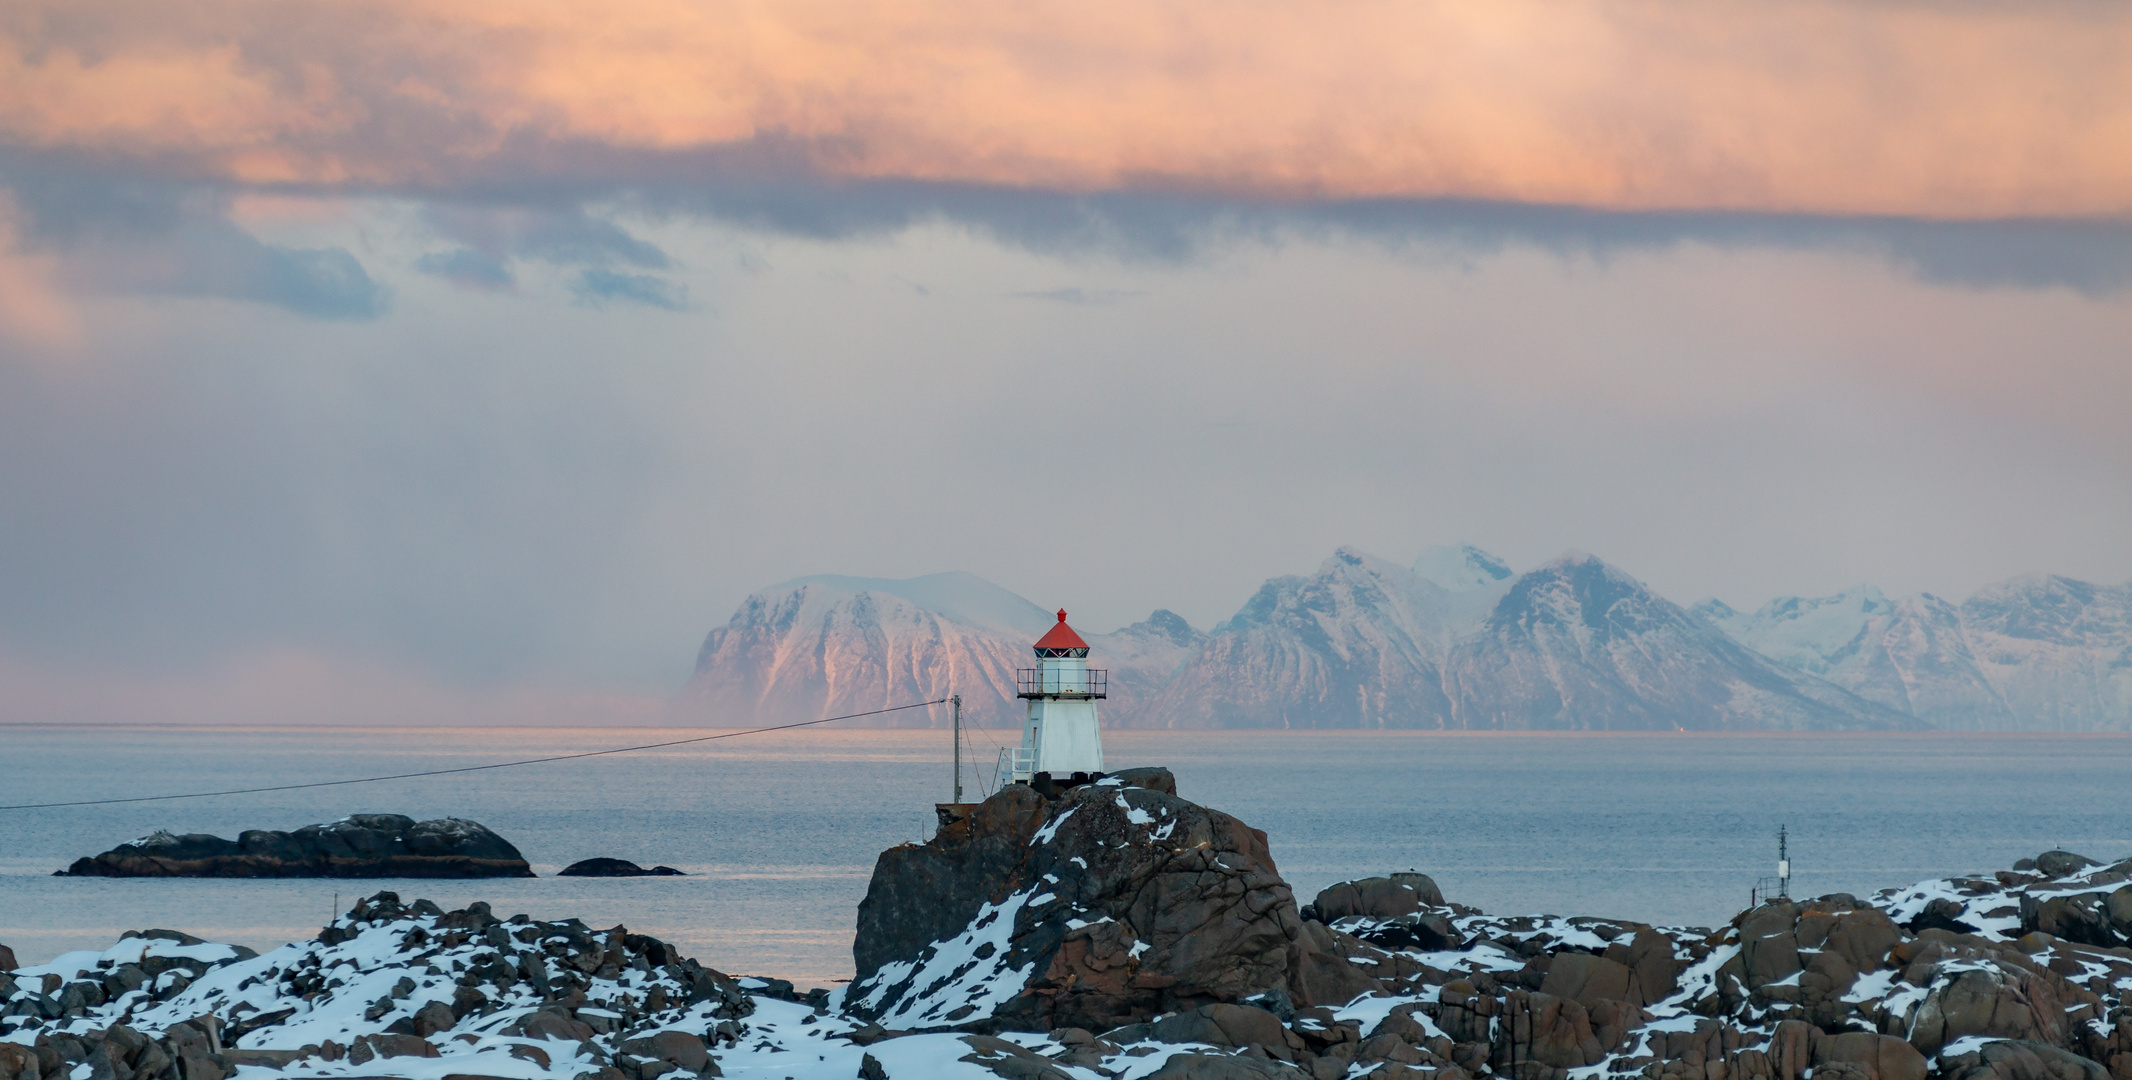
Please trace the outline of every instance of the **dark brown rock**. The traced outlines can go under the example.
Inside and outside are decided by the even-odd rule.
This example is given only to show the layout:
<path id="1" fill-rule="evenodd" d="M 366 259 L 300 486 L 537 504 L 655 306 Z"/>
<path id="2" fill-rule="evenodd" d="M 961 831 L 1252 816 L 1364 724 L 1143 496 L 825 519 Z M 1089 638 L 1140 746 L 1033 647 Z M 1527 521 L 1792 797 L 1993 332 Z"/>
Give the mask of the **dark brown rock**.
<path id="1" fill-rule="evenodd" d="M 234 1066 L 261 1066 L 278 1070 L 309 1055 L 300 1050 L 255 1050 L 225 1049 L 221 1056 Z"/>
<path id="2" fill-rule="evenodd" d="M 440 1001 L 429 1001 L 413 1014 L 412 1021 L 415 1035 L 426 1038 L 439 1032 L 446 1031 L 453 1027 L 458 1018 L 450 1005 Z"/>
<path id="3" fill-rule="evenodd" d="M 2120 935 L 2132 941 L 2132 884 L 2120 888 L 2109 894 L 2104 904 L 2104 913 L 2110 924 Z"/>
<path id="4" fill-rule="evenodd" d="M 691 1072 L 702 1073 L 710 1061 L 708 1047 L 702 1038 L 680 1031 L 662 1031 L 647 1037 L 628 1040 L 621 1045 L 622 1051 L 639 1057 L 664 1061 Z"/>
<path id="5" fill-rule="evenodd" d="M 506 1025 L 501 1032 L 507 1035 L 521 1035 L 529 1038 L 583 1040 L 589 1039 L 596 1033 L 589 1024 L 556 1010 L 544 1009 L 526 1015 Z"/>
<path id="6" fill-rule="evenodd" d="M 1171 796 L 1178 796 L 1178 791 L 1174 775 L 1169 769 L 1162 767 L 1137 767 L 1112 773 L 1109 778 L 1117 780 L 1125 786 L 1142 788 L 1158 791 Z"/>
<path id="7" fill-rule="evenodd" d="M 1293 1051 L 1305 1048 L 1303 1039 L 1290 1031 L 1271 1012 L 1251 1006 L 1226 1003 L 1216 1003 L 1158 1020 L 1149 1025 L 1151 1038 L 1168 1043 L 1198 1043 L 1231 1048 L 1263 1047 L 1281 1060 L 1290 1060 Z"/>
<path id="8" fill-rule="evenodd" d="M 1674 956 L 1674 946 L 1670 939 L 1647 926 L 1637 930 L 1626 945 L 1617 941 L 1606 950 L 1605 957 L 1627 966 L 1631 972 L 1632 996 L 1624 999 L 1633 1003 L 1647 1005 L 1662 1001 L 1675 992 L 1681 964 Z"/>
<path id="9" fill-rule="evenodd" d="M 1848 1032 L 1816 1039 L 1812 1049 L 1815 1077 L 1821 1077 L 1823 1066 L 1833 1063 L 1851 1063 L 1863 1066 L 1870 1080 L 1926 1080 L 1929 1068 L 1926 1058 L 1915 1048 L 1900 1038 L 1863 1032 Z"/>
<path id="10" fill-rule="evenodd" d="M 409 877 L 421 878 L 532 877 L 532 871 L 517 849 L 484 826 L 458 818 L 418 822 L 402 815 L 356 814 L 335 823 L 307 826 L 292 832 L 248 830 L 232 841 L 205 834 L 178 836 L 164 831 L 74 863 L 65 873 L 74 876 L 125 877 Z"/>
<path id="11" fill-rule="evenodd" d="M 1224 1056 L 1197 1054 L 1176 1054 L 1169 1057 L 1159 1069 L 1148 1075 L 1148 1080 L 1292 1080 L 1298 1074 L 1291 1068 L 1271 1060 L 1240 1056 Z"/>
<path id="12" fill-rule="evenodd" d="M 1588 1007 L 1603 999 L 1644 1004 L 1634 971 L 1625 964 L 1590 954 L 1566 952 L 1554 957 L 1539 988 L 1542 993 L 1574 1000 Z"/>
<path id="13" fill-rule="evenodd" d="M 2079 872 L 2088 867 L 2102 865 L 2096 861 L 2076 853 L 2060 850 L 2053 850 L 2042 853 L 2035 859 L 2035 869 L 2045 876 L 2058 877 Z"/>
<path id="14" fill-rule="evenodd" d="M 597 857 L 576 862 L 558 872 L 557 876 L 614 877 L 651 876 L 686 876 L 683 872 L 670 866 L 660 865 L 648 869 L 629 861 L 605 857 Z"/>
<path id="15" fill-rule="evenodd" d="M 1917 1008 L 1908 1040 L 1926 1055 L 1936 1054 L 1944 1044 L 1965 1036 L 2036 1041 L 2061 1045 L 2065 1032 L 2065 1011 L 2049 975 L 2019 971 L 1970 969 L 1934 986 Z"/>
<path id="16" fill-rule="evenodd" d="M 1743 914 L 1740 919 L 1739 932 L 1741 951 L 1738 961 L 1745 986 L 1750 990 L 1781 981 L 1802 970 L 1795 933 L 1800 908 L 1787 900 L 1764 904 Z"/>
<path id="17" fill-rule="evenodd" d="M 1862 973 L 1876 971 L 1888 966 L 1889 952 L 1908 935 L 1884 913 L 1872 908 L 1861 908 L 1838 917 L 1830 928 L 1823 944 L 1824 951 L 1833 952 L 1841 956 L 1853 970 Z"/>
<path id="18" fill-rule="evenodd" d="M 1514 1073 L 1521 1064 L 1532 1063 L 1554 1069 L 1570 1069 L 1596 1064 L 1620 1046 L 1629 1018 L 1611 1009 L 1610 1022 L 1595 1026 L 1593 1012 L 1577 1002 L 1543 993 L 1514 990 L 1505 997 L 1498 1020 L 1490 1062 L 1498 1073 Z"/>
<path id="19" fill-rule="evenodd" d="M 1812 1068 L 1815 1041 L 1826 1036 L 1820 1030 L 1802 1021 L 1785 1019 L 1775 1026 L 1765 1052 L 1771 1075 L 1777 1080 L 1796 1080 Z"/>
<path id="20" fill-rule="evenodd" d="M 2067 941 L 2107 948 L 2126 944 L 2126 935 L 2120 931 L 2109 909 L 2110 899 L 2096 893 L 2086 893 L 2041 897 L 2023 892 L 2019 901 L 2022 930 L 2042 932 Z"/>
<path id="21" fill-rule="evenodd" d="M 1425 907 L 1442 907 L 1444 899 L 1436 883 L 1427 875 L 1410 872 L 1337 883 L 1320 892 L 1314 902 L 1317 918 L 1329 923 L 1352 915 L 1383 920 L 1413 914 Z"/>
<path id="22" fill-rule="evenodd" d="M 1043 1056 L 1009 1041 L 985 1035 L 968 1035 L 962 1040 L 973 1051 L 958 1060 L 981 1066 L 1008 1080 L 1074 1080 L 1074 1075 Z"/>
<path id="23" fill-rule="evenodd" d="M 1338 1004 L 1381 986 L 1346 962 L 1329 930 L 1307 928 L 1260 832 L 1230 816 L 1149 787 L 1127 786 L 1114 777 L 1048 799 L 1026 786 L 1010 785 L 923 844 L 907 844 L 882 853 L 862 905 L 854 948 L 856 976 L 846 999 L 856 1014 L 902 1027 L 982 1022 L 967 992 L 926 997 L 927 986 L 944 977 L 981 980 L 1026 967 L 1032 974 L 1015 987 L 997 987 L 991 1023 L 1033 1031 L 1072 1026 L 1096 1031 L 1279 988 L 1299 1005 Z M 974 975 L 958 949 L 976 949 Z"/>
<path id="24" fill-rule="evenodd" d="M 2007 1040 L 1988 1043 L 1977 1051 L 1943 1060 L 1941 1074 L 1949 1080 L 2113 1080 L 2113 1074 L 2100 1063 L 2049 1044 L 2026 1040 Z"/>
<path id="25" fill-rule="evenodd" d="M 412 1034 L 365 1034 L 356 1038 L 349 1049 L 347 1060 L 353 1064 L 364 1064 L 376 1058 L 403 1057 L 420 1057 L 433 1058 L 441 1056 L 436 1046 Z"/>

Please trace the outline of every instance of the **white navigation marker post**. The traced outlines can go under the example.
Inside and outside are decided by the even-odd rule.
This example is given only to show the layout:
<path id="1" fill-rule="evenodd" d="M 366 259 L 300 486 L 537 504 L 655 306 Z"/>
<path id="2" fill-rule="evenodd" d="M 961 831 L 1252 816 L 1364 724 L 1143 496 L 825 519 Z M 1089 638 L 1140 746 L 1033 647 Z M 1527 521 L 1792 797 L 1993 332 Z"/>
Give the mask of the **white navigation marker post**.
<path id="1" fill-rule="evenodd" d="M 1788 826 L 1780 825 L 1779 841 L 1780 846 L 1777 877 L 1779 890 L 1778 894 L 1779 898 L 1788 898 L 1791 872 L 1788 856 Z"/>

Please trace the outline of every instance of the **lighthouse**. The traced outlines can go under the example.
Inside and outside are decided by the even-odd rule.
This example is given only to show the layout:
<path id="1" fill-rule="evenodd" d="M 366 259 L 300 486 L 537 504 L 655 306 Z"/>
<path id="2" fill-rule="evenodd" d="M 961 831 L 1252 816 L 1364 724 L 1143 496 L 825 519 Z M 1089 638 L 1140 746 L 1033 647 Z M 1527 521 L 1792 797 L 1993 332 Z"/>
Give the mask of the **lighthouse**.
<path id="1" fill-rule="evenodd" d="M 1060 609 L 1057 622 L 1033 645 L 1037 667 L 1017 670 L 1018 697 L 1028 703 L 1021 748 L 1003 751 L 1003 781 L 1019 783 L 1084 783 L 1104 770 L 1096 702 L 1107 696 L 1107 671 L 1088 668 L 1089 645 L 1066 623 L 1067 611 Z"/>

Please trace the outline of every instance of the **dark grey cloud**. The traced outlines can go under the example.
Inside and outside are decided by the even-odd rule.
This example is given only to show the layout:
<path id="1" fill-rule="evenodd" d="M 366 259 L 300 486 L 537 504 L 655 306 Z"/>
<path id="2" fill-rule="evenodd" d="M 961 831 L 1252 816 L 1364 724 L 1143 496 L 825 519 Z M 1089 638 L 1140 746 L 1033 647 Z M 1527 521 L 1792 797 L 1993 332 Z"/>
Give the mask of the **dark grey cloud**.
<path id="1" fill-rule="evenodd" d="M 857 181 L 824 177 L 813 164 L 836 148 L 775 135 L 725 147 L 681 152 L 633 151 L 598 145 L 513 144 L 446 184 L 367 189 L 274 188 L 291 193 L 371 194 L 418 201 L 422 225 L 452 247 L 424 257 L 416 268 L 471 286 L 505 288 L 517 260 L 572 267 L 664 271 L 676 268 L 668 253 L 613 221 L 609 207 L 659 218 L 706 219 L 772 234 L 835 241 L 877 239 L 931 223 L 953 224 L 1031 252 L 1183 265 L 1244 245 L 1348 238 L 1432 257 L 1470 258 L 1521 246 L 1600 260 L 1690 245 L 1844 253 L 1881 261 L 1928 283 L 1975 289 L 2069 289 L 2094 297 L 2132 289 L 2132 221 L 2033 219 L 1958 221 L 1737 212 L 1630 212 L 1460 199 L 1251 200 L 1164 188 L 1093 194 L 910 180 Z M 383 294 L 347 253 L 282 251 L 251 241 L 218 214 L 230 193 L 206 185 L 159 182 L 149 166 L 99 163 L 12 149 L 0 152 L 0 179 L 30 214 L 38 240 L 63 247 L 124 236 L 139 244 L 174 235 L 186 224 L 213 226 L 164 256 L 203 268 L 131 283 L 135 289 L 256 299 L 309 314 L 367 317 L 383 309 Z M 578 297 L 621 298 L 623 277 L 579 281 Z"/>
<path id="2" fill-rule="evenodd" d="M 501 258 L 469 248 L 458 248 L 448 251 L 425 254 L 416 261 L 416 269 L 468 287 L 505 291 L 515 286 L 515 277 Z"/>
<path id="3" fill-rule="evenodd" d="M 595 216 L 579 205 L 432 203 L 424 208 L 423 220 L 435 233 L 493 258 L 532 259 L 560 265 L 607 266 L 620 265 L 649 270 L 671 270 L 674 261 L 659 247 L 635 236 L 610 220 Z"/>
<path id="4" fill-rule="evenodd" d="M 216 298 L 255 302 L 322 319 L 363 320 L 381 316 L 390 305 L 387 291 L 346 248 L 306 248 L 265 243 L 229 219 L 230 192 L 199 185 L 171 184 L 89 171 L 25 167 L 19 157 L 0 156 L 0 183 L 19 211 L 22 242 L 31 251 L 61 255 L 68 285 L 89 291 Z"/>
<path id="5" fill-rule="evenodd" d="M 1616 212 L 1567 207 L 1449 199 L 1397 199 L 1302 202 L 1247 201 L 1179 193 L 1063 194 L 919 183 L 762 185 L 740 182 L 692 190 L 642 189 L 635 196 L 649 207 L 669 212 L 693 212 L 771 231 L 830 239 L 880 236 L 930 222 L 958 223 L 1027 250 L 1049 253 L 1101 253 L 1136 261 L 1186 263 L 1240 242 L 1271 244 L 1336 237 L 1460 256 L 1483 256 L 1521 245 L 1601 260 L 1684 245 L 1837 252 L 1882 260 L 1927 282 L 1970 288 L 2069 289 L 2094 297 L 2132 288 L 2132 220 L 2059 220 L 1931 221 L 1918 219 L 1726 212 Z"/>
<path id="6" fill-rule="evenodd" d="M 1069 286 L 1050 290 L 1020 291 L 1008 294 L 1016 298 L 1042 300 L 1078 306 L 1107 306 L 1144 294 L 1138 290 L 1104 289 L 1099 288 L 1093 289 L 1076 286 Z"/>
<path id="7" fill-rule="evenodd" d="M 594 143 L 516 141 L 445 187 L 407 190 L 404 194 L 495 206 L 580 206 L 592 202 L 625 204 L 645 214 L 708 218 L 770 233 L 833 241 L 883 237 L 930 223 L 953 223 L 1032 252 L 1093 255 L 1181 265 L 1241 243 L 1272 244 L 1337 236 L 1458 256 L 1480 256 L 1523 245 L 1597 260 L 1697 243 L 1721 247 L 1840 252 L 1878 259 L 1930 283 L 1982 289 L 2066 288 L 2093 296 L 2132 288 L 2132 220 L 2031 218 L 1969 221 L 1731 211 L 1607 211 L 1568 206 L 1442 198 L 1253 200 L 1209 193 L 1151 181 L 1134 190 L 1089 194 L 956 182 L 845 179 L 824 176 L 814 164 L 840 152 L 832 142 L 767 134 L 738 144 L 686 151 L 632 151 Z"/>
<path id="8" fill-rule="evenodd" d="M 689 310 L 687 286 L 650 275 L 629 274 L 596 268 L 582 270 L 571 287 L 579 303 L 597 307 L 613 302 L 633 303 L 673 311 Z"/>

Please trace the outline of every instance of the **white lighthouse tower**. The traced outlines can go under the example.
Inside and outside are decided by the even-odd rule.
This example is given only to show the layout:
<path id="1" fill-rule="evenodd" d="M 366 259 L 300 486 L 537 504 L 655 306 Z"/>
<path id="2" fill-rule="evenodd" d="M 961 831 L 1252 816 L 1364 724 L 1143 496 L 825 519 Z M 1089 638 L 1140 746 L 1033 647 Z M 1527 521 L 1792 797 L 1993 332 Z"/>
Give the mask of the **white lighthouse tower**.
<path id="1" fill-rule="evenodd" d="M 1084 783 L 1104 769 L 1096 701 L 1107 697 L 1107 671 L 1087 667 L 1088 645 L 1067 623 L 1063 608 L 1056 624 L 1033 645 L 1038 667 L 1017 671 L 1018 696 L 1029 704 L 1021 748 L 1003 751 L 1003 782 L 1030 783 Z"/>

